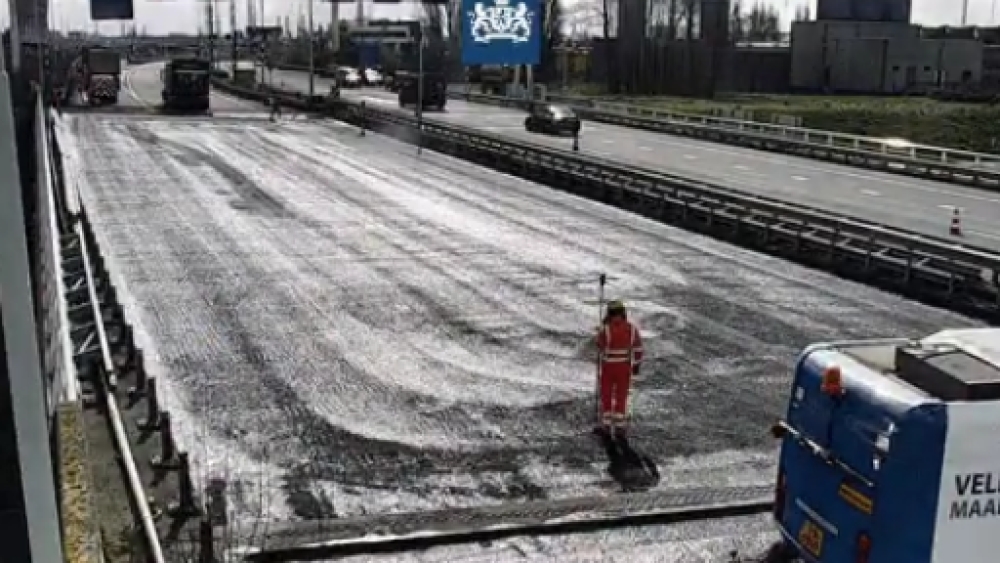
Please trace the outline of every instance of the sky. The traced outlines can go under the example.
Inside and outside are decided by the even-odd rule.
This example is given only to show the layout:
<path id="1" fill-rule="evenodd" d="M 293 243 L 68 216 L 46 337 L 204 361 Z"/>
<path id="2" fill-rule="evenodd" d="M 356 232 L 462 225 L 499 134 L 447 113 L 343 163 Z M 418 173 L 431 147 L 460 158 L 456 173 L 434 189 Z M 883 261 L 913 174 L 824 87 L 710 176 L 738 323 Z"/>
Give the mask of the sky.
<path id="1" fill-rule="evenodd" d="M 196 32 L 205 15 L 205 0 L 134 0 L 137 27 L 146 29 L 147 33 L 158 34 L 173 32 Z M 961 0 L 913 0 L 913 23 L 928 25 L 958 25 L 961 20 Z M 89 0 L 50 0 L 51 26 L 58 29 L 95 29 L 89 18 Z M 969 0 L 969 22 L 980 25 L 996 25 L 1000 16 L 1000 0 Z M 263 0 L 265 12 L 272 23 L 279 17 L 289 16 L 293 25 L 300 13 L 306 13 L 307 0 Z M 368 1 L 364 11 L 371 16 L 396 19 L 410 17 L 418 11 L 412 3 L 388 7 L 384 6 L 374 7 Z M 791 19 L 796 7 L 808 3 L 815 14 L 815 0 L 761 0 L 782 11 L 786 21 Z M 228 0 L 218 2 L 223 9 L 223 27 L 228 27 L 229 1 L 236 1 L 238 26 L 245 25 L 247 17 L 246 0 Z M 314 0 L 315 21 L 325 24 L 330 21 L 330 3 Z M 356 12 L 356 3 L 340 4 L 341 19 L 353 19 Z M 115 33 L 121 28 L 119 23 L 110 22 L 100 24 L 99 30 L 104 33 Z M 8 12 L 7 1 L 0 0 L 0 22 L 6 25 Z M 568 3 L 596 2 L 600 0 L 563 0 Z M 253 0 L 259 6 L 262 0 Z M 753 2 L 744 0 L 748 4 Z"/>

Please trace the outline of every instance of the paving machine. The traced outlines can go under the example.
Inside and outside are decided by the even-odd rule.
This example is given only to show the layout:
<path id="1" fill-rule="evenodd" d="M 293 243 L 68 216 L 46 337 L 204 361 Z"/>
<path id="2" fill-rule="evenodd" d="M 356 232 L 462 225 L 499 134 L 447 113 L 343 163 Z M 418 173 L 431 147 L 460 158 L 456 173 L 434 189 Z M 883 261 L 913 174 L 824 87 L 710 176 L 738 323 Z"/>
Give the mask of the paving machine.
<path id="1" fill-rule="evenodd" d="M 168 111 L 193 112 L 202 112 L 210 110 L 211 70 L 209 61 L 205 58 L 188 56 L 174 58 L 168 61 L 161 72 L 163 108 Z"/>

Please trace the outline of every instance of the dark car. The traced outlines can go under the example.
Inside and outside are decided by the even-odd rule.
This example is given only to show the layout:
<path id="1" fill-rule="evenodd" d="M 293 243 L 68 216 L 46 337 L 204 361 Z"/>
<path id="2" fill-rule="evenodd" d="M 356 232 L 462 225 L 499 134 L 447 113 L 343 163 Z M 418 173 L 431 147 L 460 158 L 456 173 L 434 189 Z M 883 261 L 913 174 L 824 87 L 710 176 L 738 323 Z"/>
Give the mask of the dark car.
<path id="1" fill-rule="evenodd" d="M 525 128 L 529 132 L 578 135 L 581 128 L 581 122 L 578 116 L 569 108 L 565 106 L 544 104 L 537 104 L 532 107 L 529 115 L 525 121 Z"/>

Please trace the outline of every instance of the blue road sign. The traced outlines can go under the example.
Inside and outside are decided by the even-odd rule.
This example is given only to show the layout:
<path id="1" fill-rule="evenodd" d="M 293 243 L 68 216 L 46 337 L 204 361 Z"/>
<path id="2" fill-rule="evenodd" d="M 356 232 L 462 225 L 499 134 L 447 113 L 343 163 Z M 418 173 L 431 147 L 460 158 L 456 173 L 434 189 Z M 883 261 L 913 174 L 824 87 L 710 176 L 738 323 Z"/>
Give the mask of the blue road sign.
<path id="1" fill-rule="evenodd" d="M 95 21 L 116 20 L 132 20 L 134 17 L 134 11 L 133 0 L 90 0 L 91 15 L 91 19 Z"/>
<path id="2" fill-rule="evenodd" d="M 540 0 L 462 0 L 461 52 L 463 65 L 534 65 L 539 63 L 542 43 L 542 21 L 545 13 Z"/>

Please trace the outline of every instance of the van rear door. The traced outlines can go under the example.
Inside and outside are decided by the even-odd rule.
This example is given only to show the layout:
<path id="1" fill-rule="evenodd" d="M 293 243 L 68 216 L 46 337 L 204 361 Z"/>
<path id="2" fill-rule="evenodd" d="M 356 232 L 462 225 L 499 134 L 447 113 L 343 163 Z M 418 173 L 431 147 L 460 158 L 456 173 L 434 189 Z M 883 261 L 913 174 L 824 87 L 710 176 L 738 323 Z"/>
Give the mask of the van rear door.
<path id="1" fill-rule="evenodd" d="M 855 560 L 859 540 L 870 528 L 878 479 L 878 451 L 879 436 L 891 430 L 889 421 L 862 396 L 847 393 L 837 399 L 821 391 L 820 379 L 808 365 L 802 365 L 793 390 L 795 396 L 789 409 L 788 424 L 793 430 L 783 441 L 778 484 L 784 483 L 785 510 L 778 517 L 789 539 L 798 544 L 804 555 L 815 561 L 831 561 L 840 563 Z"/>

